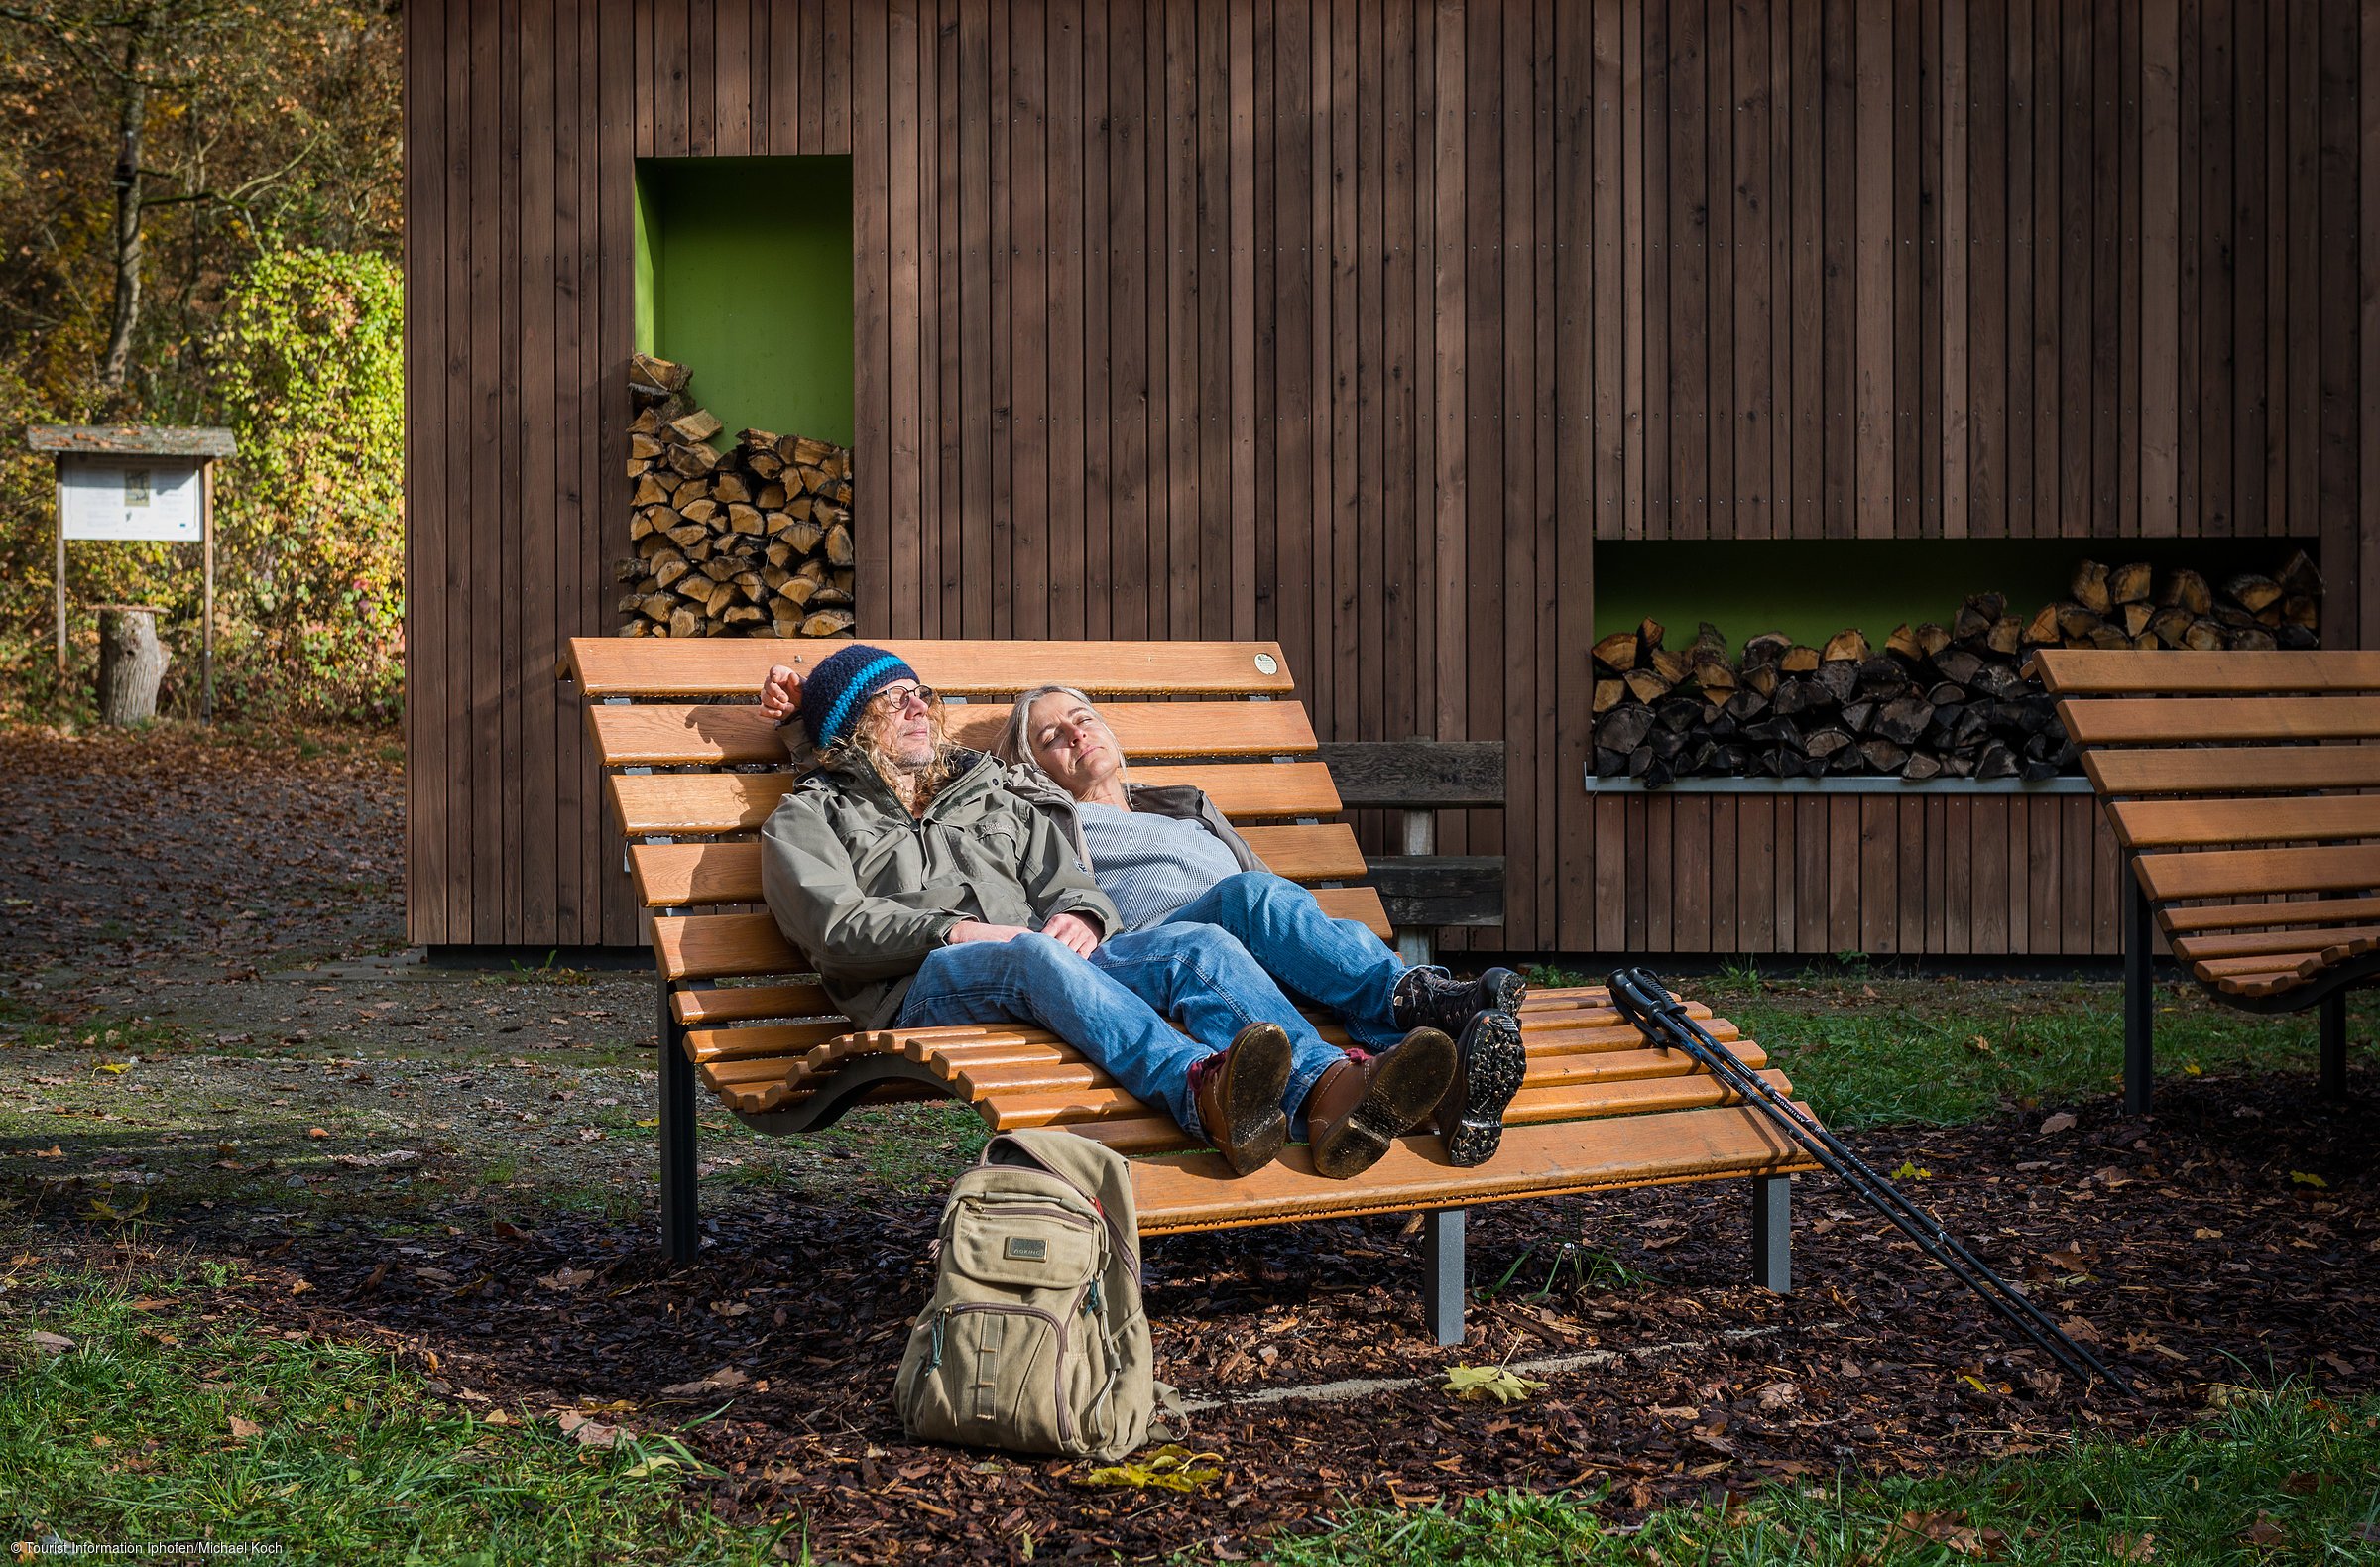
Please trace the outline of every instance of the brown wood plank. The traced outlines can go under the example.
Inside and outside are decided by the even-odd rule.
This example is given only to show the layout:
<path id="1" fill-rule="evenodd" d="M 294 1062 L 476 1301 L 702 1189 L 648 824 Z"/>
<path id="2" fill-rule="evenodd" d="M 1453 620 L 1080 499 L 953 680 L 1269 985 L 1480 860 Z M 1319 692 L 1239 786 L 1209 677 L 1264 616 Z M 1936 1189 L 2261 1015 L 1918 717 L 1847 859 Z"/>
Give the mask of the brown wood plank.
<path id="1" fill-rule="evenodd" d="M 2217 960 L 2329 951 L 2345 944 L 2380 940 L 2380 926 L 2352 925 L 2267 931 L 2254 933 L 2186 937 L 2171 942 L 2176 956 L 2192 964 Z"/>
<path id="2" fill-rule="evenodd" d="M 2201 742 L 2231 742 L 2380 738 L 2380 696 L 2275 697 L 2063 698 L 2058 704 L 2059 714 L 2077 743 L 2083 746 Z"/>
<path id="3" fill-rule="evenodd" d="M 2273 746 L 2155 750 L 2096 750 L 2084 753 L 2083 764 L 2096 789 L 2103 795 L 2221 794 L 2340 788 L 2380 787 L 2380 748 L 2334 745 L 2283 747 Z"/>
<path id="4" fill-rule="evenodd" d="M 620 830 L 631 836 L 755 832 L 799 780 L 797 774 L 781 771 L 773 773 L 609 775 L 605 782 Z M 1335 814 L 1337 801 L 1327 771 L 1318 764 L 1249 764 L 1135 769 L 1151 784 L 1196 784 L 1234 822 Z M 1317 827 L 1287 830 L 1315 834 Z M 1347 875 L 1362 876 L 1361 865 Z M 1276 840 L 1294 845 L 1307 840 Z"/>
<path id="5" fill-rule="evenodd" d="M 671 995 L 672 1014 L 681 1024 L 710 1025 L 767 1019 L 799 1018 L 833 1015 L 835 1004 L 819 986 L 805 984 L 738 986 L 672 990 Z"/>
<path id="6" fill-rule="evenodd" d="M 755 706 L 733 704 L 596 703 L 587 705 L 587 722 L 606 766 L 658 766 L 783 762 L 788 757 L 784 734 Z M 1263 757 L 1315 752 L 1316 742 L 1302 704 L 1294 702 L 1159 702 L 1122 701 L 1103 704 L 1101 711 L 1128 757 L 1221 756 Z M 1008 703 L 947 703 L 943 712 L 953 742 L 987 752 L 996 743 L 1011 711 Z"/>
<path id="7" fill-rule="evenodd" d="M 2309 924 L 2345 923 L 2380 920 L 2380 897 L 2222 904 L 2160 907 L 2159 920 L 2166 930 L 2178 935 L 2190 932 Z"/>
<path id="8" fill-rule="evenodd" d="M 2285 692 L 2380 692 L 2380 652 L 2318 651 L 2224 652 L 2120 652 L 2043 649 L 2034 655 L 2032 666 L 2053 696 L 2091 696 L 2273 695 Z"/>
<path id="9" fill-rule="evenodd" d="M 2107 813 L 2124 845 L 2133 848 L 2171 848 L 2353 838 L 2380 835 L 2380 795 L 2119 801 L 2107 806 Z"/>
<path id="10" fill-rule="evenodd" d="M 1277 1162 L 1248 1177 L 1237 1177 L 1216 1153 L 1194 1153 L 1135 1162 L 1133 1179 L 1143 1236 L 1313 1218 L 1483 1203 L 1615 1186 L 1722 1177 L 1801 1167 L 1800 1154 L 1755 1112 L 1738 1107 L 1508 1128 L 1496 1159 L 1465 1172 L 1446 1164 L 1435 1138 L 1403 1139 L 1359 1181 L 1330 1181 L 1314 1175 L 1303 1147 L 1291 1147 Z"/>
<path id="11" fill-rule="evenodd" d="M 1152 642 L 915 641 L 889 639 L 878 645 L 916 667 L 922 681 L 949 695 L 1010 696 L 1042 683 L 1074 685 L 1096 695 L 1288 695 L 1295 689 L 1277 643 Z M 661 639 L 571 638 L 563 672 L 589 699 L 618 695 L 668 698 L 714 696 L 745 697 L 757 692 L 771 664 L 785 661 L 805 668 L 828 655 L 814 646 L 770 639 Z"/>
<path id="12" fill-rule="evenodd" d="M 2323 847 L 2161 853 L 2142 855 L 2134 862 L 2151 898 L 2160 902 L 2214 899 L 2232 900 L 2297 893 L 2369 892 L 2380 887 L 2380 846 Z"/>

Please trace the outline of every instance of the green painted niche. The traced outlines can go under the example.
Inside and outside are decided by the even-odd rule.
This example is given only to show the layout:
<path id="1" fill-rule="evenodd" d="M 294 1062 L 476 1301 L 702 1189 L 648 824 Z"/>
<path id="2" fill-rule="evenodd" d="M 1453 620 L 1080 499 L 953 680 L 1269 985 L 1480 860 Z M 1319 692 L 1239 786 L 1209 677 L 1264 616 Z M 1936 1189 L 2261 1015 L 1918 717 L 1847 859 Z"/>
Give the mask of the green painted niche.
<path id="1" fill-rule="evenodd" d="M 1672 648 L 1690 643 L 1700 622 L 1711 622 L 1738 649 L 1749 638 L 1774 629 L 1813 647 L 1844 628 L 1857 627 L 1877 646 L 1898 624 L 1949 623 L 1968 594 L 1990 591 L 2005 593 L 2011 610 L 2028 616 L 2047 603 L 2066 599 L 2076 565 L 2087 558 L 2110 566 L 2146 560 L 2160 571 L 2189 566 L 2217 584 L 2236 572 L 2272 573 L 2300 547 L 2320 561 L 2315 540 L 2259 539 L 1608 541 L 1595 546 L 1595 637 L 1634 628 L 1647 615 L 1664 625 Z"/>
<path id="2" fill-rule="evenodd" d="M 849 156 L 645 159 L 636 163 L 636 340 L 638 349 L 690 367 L 693 400 L 723 421 L 728 437 L 749 426 L 851 445 L 854 431 L 854 350 L 853 182 Z"/>

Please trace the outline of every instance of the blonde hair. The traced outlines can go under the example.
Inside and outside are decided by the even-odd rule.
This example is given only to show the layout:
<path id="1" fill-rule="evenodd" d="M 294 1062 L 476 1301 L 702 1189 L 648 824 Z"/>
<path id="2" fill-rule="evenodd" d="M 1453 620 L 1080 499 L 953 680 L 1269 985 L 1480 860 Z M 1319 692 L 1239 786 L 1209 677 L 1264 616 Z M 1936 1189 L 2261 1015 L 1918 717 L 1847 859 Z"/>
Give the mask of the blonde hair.
<path id="1" fill-rule="evenodd" d="M 1040 699 L 1050 695 L 1061 695 L 1097 713 L 1097 705 L 1080 689 L 1067 685 L 1046 684 L 1024 692 L 1016 698 L 995 744 L 995 756 L 1007 766 L 1024 765 L 1045 778 L 1050 777 L 1038 760 L 1030 738 L 1031 711 Z M 1118 747 L 1119 775 L 1126 772 L 1130 761 Z"/>
<path id="2" fill-rule="evenodd" d="M 884 741 L 894 715 L 871 704 L 861 718 L 823 754 L 822 761 L 831 766 L 864 766 L 874 771 L 898 798 L 903 793 L 898 778 L 903 773 Z M 950 782 L 955 770 L 954 749 L 948 741 L 944 709 L 939 701 L 927 710 L 935 757 L 926 767 L 910 774 L 916 793 L 915 809 L 921 809 Z"/>

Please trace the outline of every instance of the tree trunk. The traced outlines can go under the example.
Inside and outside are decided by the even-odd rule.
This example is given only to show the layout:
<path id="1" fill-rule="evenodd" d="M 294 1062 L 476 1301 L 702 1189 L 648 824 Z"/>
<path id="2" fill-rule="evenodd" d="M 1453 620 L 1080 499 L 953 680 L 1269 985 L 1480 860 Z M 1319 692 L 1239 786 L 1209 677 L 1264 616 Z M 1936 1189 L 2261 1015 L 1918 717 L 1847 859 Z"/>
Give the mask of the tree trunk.
<path id="1" fill-rule="evenodd" d="M 130 33 L 125 46 L 123 91 L 119 119 L 119 150 L 114 179 L 117 201 L 114 241 L 115 287 L 110 336 L 102 357 L 100 380 L 111 391 L 121 391 L 126 381 L 141 307 L 142 232 L 142 164 L 147 89 L 138 72 L 153 14 L 146 10 Z"/>
<path id="2" fill-rule="evenodd" d="M 101 721 L 115 726 L 131 726 L 155 718 L 160 688 L 170 658 L 156 631 L 156 606 L 104 605 L 98 607 L 100 634 L 98 704 Z"/>

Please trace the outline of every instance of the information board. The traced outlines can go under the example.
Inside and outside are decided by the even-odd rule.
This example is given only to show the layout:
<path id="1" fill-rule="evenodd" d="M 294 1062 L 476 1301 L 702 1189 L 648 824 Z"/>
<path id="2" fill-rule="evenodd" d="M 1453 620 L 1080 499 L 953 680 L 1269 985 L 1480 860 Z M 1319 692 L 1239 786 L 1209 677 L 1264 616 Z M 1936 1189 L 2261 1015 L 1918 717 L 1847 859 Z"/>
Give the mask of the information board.
<path id="1" fill-rule="evenodd" d="M 60 479 L 60 516 L 65 540 L 201 542 L 200 466 L 186 459 L 132 457 L 77 457 L 62 464 Z"/>

